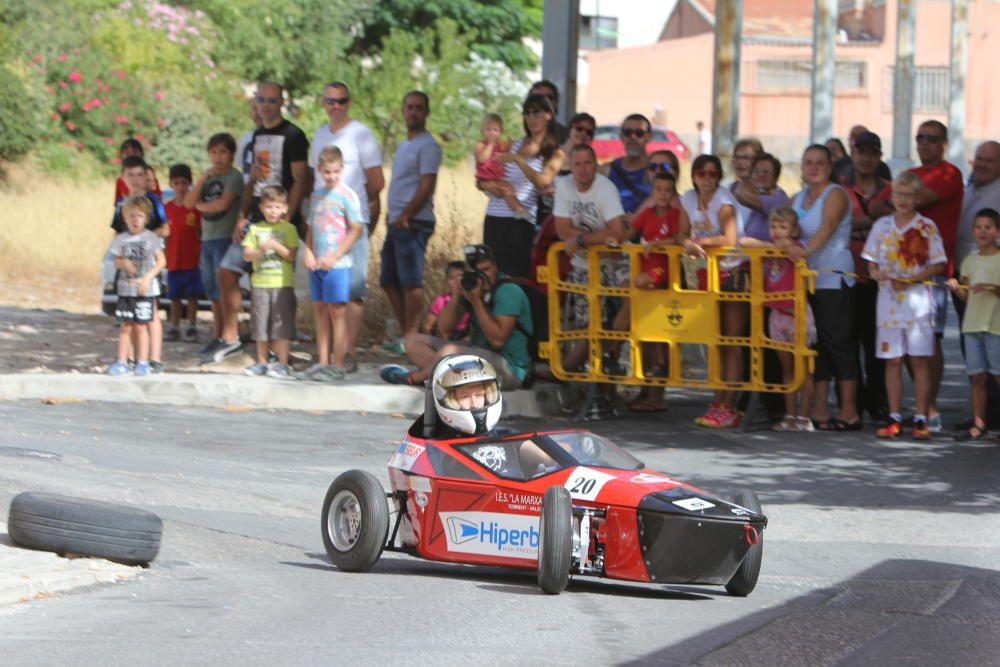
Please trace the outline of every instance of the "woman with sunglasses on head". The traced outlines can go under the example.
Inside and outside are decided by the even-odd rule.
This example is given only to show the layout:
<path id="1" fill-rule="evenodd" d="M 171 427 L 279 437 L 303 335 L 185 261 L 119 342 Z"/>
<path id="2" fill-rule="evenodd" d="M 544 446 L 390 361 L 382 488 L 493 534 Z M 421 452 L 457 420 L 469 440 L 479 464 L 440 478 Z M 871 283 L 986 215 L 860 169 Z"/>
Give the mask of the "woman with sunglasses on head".
<path id="1" fill-rule="evenodd" d="M 684 229 L 684 217 L 690 222 L 690 237 L 682 243 L 687 254 L 697 259 L 697 285 L 688 284 L 689 289 L 705 289 L 707 285 L 706 247 L 735 247 L 743 227 L 737 202 L 728 189 L 721 187 L 722 171 L 721 161 L 715 155 L 700 155 L 692 165 L 693 188 L 680 197 L 684 213 L 680 227 Z M 737 392 L 728 390 L 717 390 L 712 403 L 704 415 L 695 419 L 696 424 L 710 428 L 738 427 L 743 417 L 735 407 Z M 747 286 L 746 257 L 723 257 L 718 260 L 720 286 L 724 291 L 743 292 Z M 747 309 L 745 303 L 725 302 L 720 305 L 721 319 L 721 334 L 725 336 L 745 336 Z M 741 382 L 743 374 L 742 350 L 738 347 L 724 346 L 720 348 L 720 378 L 725 381 Z"/>
<path id="2" fill-rule="evenodd" d="M 563 163 L 565 154 L 558 142 L 558 128 L 550 101 L 545 95 L 531 94 L 526 99 L 522 108 L 525 136 L 512 143 L 508 152 L 498 153 L 495 159 L 504 166 L 504 181 L 513 186 L 516 197 L 527 213 L 519 218 L 505 200 L 506 189 L 496 181 L 477 181 L 477 186 L 489 196 L 484 225 L 484 243 L 492 248 L 500 271 L 515 279 L 531 279 L 531 258 L 538 211 L 539 194 L 551 185 Z"/>
<path id="3" fill-rule="evenodd" d="M 744 221 L 748 221 L 756 202 L 753 194 L 755 190 L 752 185 L 752 165 L 757 156 L 764 152 L 762 144 L 756 137 L 740 138 L 735 144 L 733 149 L 732 164 L 735 180 L 729 185 L 729 189 L 735 196 Z"/>
<path id="4" fill-rule="evenodd" d="M 567 141 L 562 145 L 562 149 L 567 156 L 571 154 L 573 148 L 578 145 L 582 144 L 590 146 L 594 140 L 596 129 L 596 120 L 591 114 L 584 112 L 580 112 L 573 116 L 570 121 Z M 571 174 L 571 171 L 565 163 L 558 173 L 559 176 Z"/>
<path id="5" fill-rule="evenodd" d="M 799 217 L 803 246 L 791 246 L 784 249 L 793 262 L 805 257 L 810 268 L 818 273 L 815 283 L 816 291 L 810 298 L 818 334 L 817 355 L 814 373 L 814 401 L 812 417 L 816 429 L 837 431 L 860 430 L 862 425 L 857 409 L 857 342 L 854 326 L 854 279 L 851 275 L 854 265 L 849 245 L 852 219 L 848 195 L 842 187 L 832 182 L 833 159 L 830 150 L 822 144 L 813 144 L 806 148 L 802 160 L 802 180 L 805 188 L 793 197 L 792 205 Z M 838 417 L 831 417 L 827 403 L 830 377 L 837 378 L 840 409 Z"/>
<path id="6" fill-rule="evenodd" d="M 672 174 L 676 182 L 680 176 L 679 160 L 672 151 L 663 149 L 654 152 L 649 155 L 649 163 L 647 167 L 646 178 L 651 188 L 657 174 L 665 172 Z M 655 199 L 651 193 L 640 205 L 636 211 L 636 215 L 646 209 L 655 206 Z M 671 199 L 670 206 L 674 208 L 681 208 L 680 195 L 676 192 Z"/>

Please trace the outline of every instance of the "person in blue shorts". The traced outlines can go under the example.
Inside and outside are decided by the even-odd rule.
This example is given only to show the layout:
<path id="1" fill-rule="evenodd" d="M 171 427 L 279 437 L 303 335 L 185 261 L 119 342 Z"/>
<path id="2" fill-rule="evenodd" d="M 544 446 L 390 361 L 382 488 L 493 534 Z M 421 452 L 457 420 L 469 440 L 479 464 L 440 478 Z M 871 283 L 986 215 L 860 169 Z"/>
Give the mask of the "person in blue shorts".
<path id="1" fill-rule="evenodd" d="M 321 382 L 344 379 L 344 364 L 349 342 L 347 324 L 347 305 L 349 301 L 352 267 L 351 249 L 363 233 L 359 196 L 341 180 L 344 164 L 342 152 L 335 145 L 328 145 L 319 152 L 317 169 L 324 186 L 312 192 L 303 263 L 310 272 L 310 291 L 314 306 L 317 353 L 316 363 L 303 373 L 303 378 Z"/>

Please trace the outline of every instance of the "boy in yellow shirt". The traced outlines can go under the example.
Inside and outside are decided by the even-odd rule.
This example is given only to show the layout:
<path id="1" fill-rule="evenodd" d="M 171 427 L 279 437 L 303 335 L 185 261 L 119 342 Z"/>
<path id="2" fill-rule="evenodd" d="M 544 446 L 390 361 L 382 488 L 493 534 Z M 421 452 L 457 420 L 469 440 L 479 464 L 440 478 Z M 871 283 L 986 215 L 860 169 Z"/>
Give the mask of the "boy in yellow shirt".
<path id="1" fill-rule="evenodd" d="M 291 340 L 294 334 L 296 303 L 294 288 L 294 270 L 299 238 L 295 227 L 284 219 L 288 212 L 288 198 L 286 190 L 279 186 L 267 186 L 262 190 L 259 205 L 264 221 L 252 224 L 242 242 L 244 259 L 254 265 L 251 278 L 253 329 L 256 346 L 257 362 L 244 370 L 247 375 L 286 379 L 292 377 L 288 362 Z M 269 348 L 279 357 L 277 362 L 268 366 L 267 361 Z"/>

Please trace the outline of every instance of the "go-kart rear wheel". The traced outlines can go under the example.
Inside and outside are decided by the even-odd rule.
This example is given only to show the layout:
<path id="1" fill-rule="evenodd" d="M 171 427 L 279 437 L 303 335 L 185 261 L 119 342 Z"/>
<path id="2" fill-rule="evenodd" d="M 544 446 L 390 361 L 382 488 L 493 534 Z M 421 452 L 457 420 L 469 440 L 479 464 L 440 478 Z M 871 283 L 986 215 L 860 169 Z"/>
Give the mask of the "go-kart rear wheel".
<path id="1" fill-rule="evenodd" d="M 350 470 L 339 475 L 330 486 L 325 498 L 322 510 L 322 532 L 324 545 L 332 563 L 343 571 L 358 572 L 368 570 L 380 557 L 386 542 L 389 525 L 389 516 L 385 492 L 379 481 L 371 474 L 358 470 Z"/>
<path id="2" fill-rule="evenodd" d="M 560 486 L 553 486 L 546 491 L 543 497 L 539 529 L 539 540 L 537 574 L 540 588 L 547 594 L 558 594 L 566 588 L 568 582 L 572 552 L 572 503 L 568 490 Z"/>
<path id="3" fill-rule="evenodd" d="M 726 591 L 731 595 L 743 597 L 748 596 L 754 589 L 757 583 L 762 563 L 763 541 L 763 535 L 761 532 L 756 543 L 751 545 L 741 564 L 734 575 L 726 585 Z M 762 509 L 759 500 L 754 492 L 747 490 L 742 490 L 732 498 L 732 502 L 761 515 Z"/>

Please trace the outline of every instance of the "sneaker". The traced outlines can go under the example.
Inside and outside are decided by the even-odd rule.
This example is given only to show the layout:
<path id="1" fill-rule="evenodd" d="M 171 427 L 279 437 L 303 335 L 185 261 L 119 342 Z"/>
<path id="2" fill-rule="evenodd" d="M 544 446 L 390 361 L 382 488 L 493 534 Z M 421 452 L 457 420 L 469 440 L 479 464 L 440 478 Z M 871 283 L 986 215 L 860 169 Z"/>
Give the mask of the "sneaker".
<path id="1" fill-rule="evenodd" d="M 244 369 L 244 374 L 248 376 L 254 376 L 258 377 L 263 376 L 267 373 L 268 369 L 267 365 L 262 363 L 256 363 Z"/>
<path id="2" fill-rule="evenodd" d="M 381 368 L 379 374 L 381 379 L 387 383 L 396 384 L 412 384 L 410 381 L 410 371 L 404 367 L 397 364 L 387 364 Z"/>
<path id="3" fill-rule="evenodd" d="M 177 327 L 171 327 L 164 336 L 164 340 L 168 341 L 173 342 L 179 341 L 181 337 L 180 329 Z"/>
<path id="4" fill-rule="evenodd" d="M 716 414 L 720 406 L 721 405 L 713 401 L 706 412 L 701 416 L 694 418 L 694 424 L 701 426 L 705 426 L 709 423 L 715 423 L 716 419 Z"/>
<path id="5" fill-rule="evenodd" d="M 160 374 L 164 372 L 164 366 L 161 362 L 152 360 L 148 362 L 150 373 L 155 374 Z"/>
<path id="6" fill-rule="evenodd" d="M 928 418 L 927 423 L 927 428 L 930 433 L 941 433 L 943 429 L 942 421 L 940 413 Z"/>
<path id="7" fill-rule="evenodd" d="M 220 344 L 210 356 L 206 355 L 203 359 L 203 363 L 218 363 L 225 359 L 242 353 L 242 343 L 238 340 L 230 343 L 220 340 Z"/>
<path id="8" fill-rule="evenodd" d="M 383 351 L 395 354 L 404 355 L 405 353 L 405 341 L 401 338 L 397 338 L 397 339 L 385 342 L 382 346 Z"/>
<path id="9" fill-rule="evenodd" d="M 152 372 L 150 365 L 146 363 L 142 362 L 137 362 L 133 372 L 136 377 L 144 377 L 150 375 Z"/>
<path id="10" fill-rule="evenodd" d="M 115 362 L 108 367 L 106 374 L 110 376 L 117 377 L 129 375 L 131 371 L 127 363 L 121 362 Z"/>
<path id="11" fill-rule="evenodd" d="M 343 371 L 349 374 L 358 372 L 358 365 L 354 355 L 350 354 L 345 355 Z"/>
<path id="12" fill-rule="evenodd" d="M 333 365 L 325 366 L 317 379 L 317 381 L 323 382 L 334 381 L 340 381 L 345 379 L 345 374 L 344 370 Z"/>
<path id="13" fill-rule="evenodd" d="M 197 328 L 193 326 L 189 326 L 185 331 L 182 339 L 186 342 L 197 342 L 198 338 L 198 332 Z"/>
<path id="14" fill-rule="evenodd" d="M 913 439 L 928 440 L 932 437 L 930 432 L 928 422 L 921 420 L 914 420 L 914 422 L 911 433 Z"/>
<path id="15" fill-rule="evenodd" d="M 280 363 L 274 363 L 266 368 L 266 375 L 271 378 L 280 379 L 294 379 L 291 369 L 288 365 Z"/>
<path id="16" fill-rule="evenodd" d="M 206 357 L 212 355 L 223 343 L 222 339 L 215 338 L 217 339 L 213 339 L 208 343 L 200 350 L 196 354 L 199 356 Z"/>
<path id="17" fill-rule="evenodd" d="M 876 431 L 876 437 L 883 439 L 894 439 L 899 436 L 903 429 L 902 422 L 891 418 L 885 427 L 881 428 Z"/>
<path id="18" fill-rule="evenodd" d="M 743 416 L 741 412 L 729 406 L 722 406 L 718 414 L 719 416 L 718 428 L 738 428 L 742 423 Z"/>
<path id="19" fill-rule="evenodd" d="M 295 375 L 297 379 L 311 381 L 317 380 L 318 376 L 324 368 L 324 366 L 318 363 L 312 365 L 304 371 L 296 374 Z"/>

